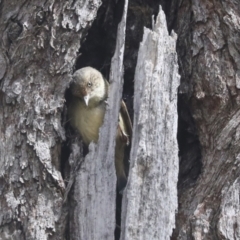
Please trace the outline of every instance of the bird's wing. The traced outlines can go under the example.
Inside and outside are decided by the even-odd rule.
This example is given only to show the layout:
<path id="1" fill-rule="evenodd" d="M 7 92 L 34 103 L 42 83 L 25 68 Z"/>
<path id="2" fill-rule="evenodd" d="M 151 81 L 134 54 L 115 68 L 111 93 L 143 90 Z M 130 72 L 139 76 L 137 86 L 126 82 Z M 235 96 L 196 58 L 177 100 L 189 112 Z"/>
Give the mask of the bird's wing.
<path id="1" fill-rule="evenodd" d="M 122 99 L 121 104 L 119 118 L 119 126 L 122 137 L 127 143 L 127 145 L 128 145 L 132 136 L 132 125 L 130 117 L 126 106 L 123 100 Z"/>

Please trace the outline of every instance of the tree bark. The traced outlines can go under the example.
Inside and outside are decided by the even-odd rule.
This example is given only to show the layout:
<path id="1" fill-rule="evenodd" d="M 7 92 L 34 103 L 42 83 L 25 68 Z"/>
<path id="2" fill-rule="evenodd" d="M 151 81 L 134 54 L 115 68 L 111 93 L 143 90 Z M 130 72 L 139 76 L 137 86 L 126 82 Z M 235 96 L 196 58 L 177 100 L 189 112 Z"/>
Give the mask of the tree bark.
<path id="1" fill-rule="evenodd" d="M 240 4 L 236 1 L 229 0 L 223 1 L 185 1 L 173 1 L 173 6 L 176 10 L 177 16 L 175 23 L 175 29 L 179 36 L 177 47 L 180 67 L 180 72 L 182 77 L 179 92 L 181 97 L 185 98 L 195 122 L 201 147 L 202 163 L 201 171 L 194 185 L 179 189 L 179 210 L 177 220 L 177 228 L 173 239 L 240 239 L 239 216 L 239 152 L 239 116 L 240 112 L 239 103 L 239 78 L 240 60 L 239 34 Z M 193 161 L 185 154 L 185 160 Z"/>
<path id="2" fill-rule="evenodd" d="M 175 212 L 177 209 L 177 190 L 178 168 L 177 122 L 177 89 L 179 84 L 179 80 L 176 47 L 176 34 L 172 33 L 169 37 L 164 13 L 161 9 L 152 30 L 145 29 L 142 43 L 140 45 L 137 64 L 135 73 L 134 102 L 134 120 L 133 135 L 130 164 L 130 170 L 128 184 L 124 194 L 123 204 L 122 227 L 122 232 L 121 239 L 169 239 L 175 226 Z"/>
<path id="3" fill-rule="evenodd" d="M 64 239 L 65 224 L 59 222 L 62 211 L 62 202 L 65 186 L 60 170 L 61 166 L 61 143 L 65 138 L 65 132 L 61 125 L 61 115 L 64 104 L 64 94 L 70 79 L 69 75 L 72 71 L 80 45 L 80 41 L 85 35 L 87 30 L 94 19 L 101 2 L 97 0 L 81 1 L 44 1 L 23 1 L 0 1 L 0 7 L 1 11 L 0 20 L 0 67 L 1 92 L 0 96 L 0 181 L 1 185 L 0 208 L 0 239 Z"/>
<path id="4" fill-rule="evenodd" d="M 99 144 L 90 146 L 90 152 L 83 161 L 81 143 L 78 139 L 72 145 L 69 159 L 61 156 L 61 146 L 66 137 L 61 120 L 64 104 L 65 91 L 70 81 L 73 68 L 84 40 L 101 4 L 100 0 L 54 1 L 0 1 L 0 107 L 0 239 L 114 239 L 115 215 L 116 181 L 113 157 L 116 124 L 122 90 L 123 61 L 127 4 L 126 0 L 122 24 L 119 31 L 116 53 L 113 59 L 110 77 L 111 87 L 109 106 L 101 132 Z M 179 118 L 178 133 L 180 164 L 178 191 L 178 213 L 176 217 L 176 227 L 172 239 L 240 239 L 239 214 L 239 123 L 240 55 L 239 39 L 240 5 L 236 0 L 215 1 L 201 0 L 171 1 L 171 8 L 167 9 L 170 1 L 132 0 L 130 9 L 131 15 L 126 30 L 132 36 L 134 45 L 129 38 L 125 63 L 129 67 L 126 78 L 132 80 L 130 75 L 134 72 L 137 46 L 144 22 L 150 24 L 149 15 L 156 12 L 159 2 L 165 3 L 169 29 L 174 28 L 178 35 L 177 46 L 178 59 L 181 78 L 178 97 L 178 110 Z M 153 25 L 153 31 L 145 29 L 135 73 L 134 114 L 134 125 L 130 167 L 128 184 L 123 196 L 122 231 L 121 239 L 169 239 L 175 224 L 175 212 L 177 208 L 177 197 L 176 186 L 178 170 L 176 136 L 177 129 L 176 92 L 178 81 L 175 47 L 176 36 L 167 32 L 162 11 Z M 116 24 L 119 12 L 111 7 L 120 5 L 121 1 L 105 0 L 106 12 L 99 15 L 105 28 Z M 89 57 L 80 60 L 89 64 L 93 62 L 104 68 L 106 59 L 110 59 L 111 51 L 104 52 L 107 56 L 102 63 L 102 51 L 96 52 L 86 47 L 85 52 Z M 109 31 L 108 41 L 100 43 L 107 49 L 115 45 L 113 26 Z M 70 167 L 70 176 L 67 169 L 63 169 L 68 160 Z M 80 164 L 80 168 L 75 182 L 75 174 Z M 115 17 L 112 25 L 105 23 L 110 21 Z M 73 192 L 69 191 L 74 183 Z"/>

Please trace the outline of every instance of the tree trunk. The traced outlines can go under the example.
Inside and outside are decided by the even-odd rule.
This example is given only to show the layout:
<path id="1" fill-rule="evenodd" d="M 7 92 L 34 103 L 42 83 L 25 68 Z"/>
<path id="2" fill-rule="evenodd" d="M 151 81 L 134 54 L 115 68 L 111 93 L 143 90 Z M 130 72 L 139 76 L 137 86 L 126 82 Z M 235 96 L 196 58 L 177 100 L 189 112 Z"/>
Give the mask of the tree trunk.
<path id="1" fill-rule="evenodd" d="M 100 5 L 100 0 L 78 1 L 43 1 L 23 1 L 0 1 L 0 30 L 1 39 L 0 50 L 0 78 L 1 82 L 0 115 L 0 174 L 1 190 L 0 203 L 1 207 L 0 218 L 0 239 L 64 239 L 65 224 L 61 218 L 62 210 L 62 202 L 65 186 L 61 172 L 61 143 L 65 138 L 65 133 L 61 123 L 61 115 L 64 104 L 64 94 L 67 86 L 71 79 L 69 75 L 72 71 L 80 45 L 80 39 L 84 37 L 95 16 Z"/>
<path id="2" fill-rule="evenodd" d="M 179 90 L 179 115 L 181 116 L 189 109 L 196 125 L 199 142 L 195 141 L 195 145 L 200 143 L 201 154 L 192 152 L 189 146 L 195 137 L 190 132 L 194 129 L 193 122 L 189 116 L 185 116 L 179 128 L 184 127 L 185 138 L 181 136 L 181 141 L 189 142 L 182 151 L 181 159 L 189 168 L 188 177 L 184 178 L 187 182 L 191 177 L 191 167 L 198 166 L 202 168 L 193 174 L 196 180 L 186 185 L 180 178 L 179 193 L 179 207 L 177 219 L 177 228 L 174 234 L 174 239 L 240 239 L 239 216 L 239 156 L 240 151 L 239 144 L 239 118 L 240 114 L 239 99 L 240 48 L 239 41 L 239 29 L 240 7 L 239 2 L 231 0 L 221 1 L 202 1 L 173 1 L 172 12 L 176 12 L 175 29 L 179 36 L 177 46 L 181 77 L 181 84 Z M 180 164 L 180 176 L 182 171 L 186 172 L 186 168 Z M 197 160 L 196 155 L 202 156 Z M 179 141 L 179 145 L 184 144 Z"/>
<path id="3" fill-rule="evenodd" d="M 55 1 L 0 1 L 0 32 L 2 37 L 0 43 L 0 188 L 0 239 L 113 239 L 116 225 L 116 200 L 122 199 L 116 193 L 116 180 L 113 160 L 118 109 L 122 91 L 122 76 L 124 72 L 123 93 L 134 121 L 133 134 L 128 183 L 123 195 L 121 231 L 121 239 L 236 239 L 240 239 L 239 192 L 240 187 L 239 172 L 239 127 L 240 51 L 239 40 L 240 5 L 236 0 L 214 1 L 203 0 L 197 1 L 138 0 L 124 1 L 103 0 L 102 7 L 100 0 Z M 99 144 L 90 146 L 89 154 L 84 158 L 81 140 L 70 137 L 64 110 L 65 92 L 71 79 L 72 70 L 88 65 L 92 66 L 102 71 L 105 77 L 110 76 L 111 87 L 108 110 L 101 130 Z M 174 29 L 178 36 L 177 43 L 178 62 L 181 79 L 178 95 L 178 130 L 177 125 L 176 98 L 178 79 L 175 48 L 176 34 L 168 35 L 163 12 L 159 13 L 156 23 L 152 24 L 152 14 L 156 16 L 160 2 L 166 14 L 169 31 Z M 176 139 L 179 146 L 178 200 L 176 190 L 178 169 Z M 117 26 L 122 17 L 122 21 L 117 35 Z M 134 96 L 134 112 L 130 110 Z M 145 29 L 143 35 L 143 25 L 154 30 Z M 126 48 L 124 52 L 126 27 Z"/>

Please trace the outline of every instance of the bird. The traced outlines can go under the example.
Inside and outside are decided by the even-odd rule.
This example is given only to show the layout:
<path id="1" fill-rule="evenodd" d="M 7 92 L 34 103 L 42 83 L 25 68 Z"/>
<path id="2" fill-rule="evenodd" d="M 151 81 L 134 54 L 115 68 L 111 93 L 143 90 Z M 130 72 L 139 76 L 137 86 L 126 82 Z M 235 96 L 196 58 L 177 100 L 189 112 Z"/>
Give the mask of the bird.
<path id="1" fill-rule="evenodd" d="M 77 130 L 81 136 L 84 144 L 88 146 L 92 142 L 97 143 L 99 136 L 99 129 L 102 125 L 106 109 L 109 87 L 109 83 L 97 69 L 87 66 L 89 67 L 84 67 L 76 71 L 73 75 L 72 81 L 70 85 L 71 99 L 68 109 L 68 113 L 70 124 L 73 128 Z M 125 169 L 124 158 L 125 148 L 130 145 L 132 133 L 132 124 L 126 105 L 122 99 L 119 115 L 118 124 L 116 132 L 115 159 L 115 166 L 117 178 L 117 186 L 120 193 L 125 187 L 127 182 L 127 178 Z"/>

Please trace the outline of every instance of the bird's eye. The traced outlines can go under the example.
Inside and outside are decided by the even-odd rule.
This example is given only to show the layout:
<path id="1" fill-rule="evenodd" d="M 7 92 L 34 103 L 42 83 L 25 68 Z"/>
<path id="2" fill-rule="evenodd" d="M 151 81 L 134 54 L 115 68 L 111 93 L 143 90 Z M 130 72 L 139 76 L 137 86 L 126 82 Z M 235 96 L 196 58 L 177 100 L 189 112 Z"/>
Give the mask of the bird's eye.
<path id="1" fill-rule="evenodd" d="M 89 81 L 87 84 L 88 87 L 91 87 L 92 85 L 91 81 L 90 83 Z"/>

